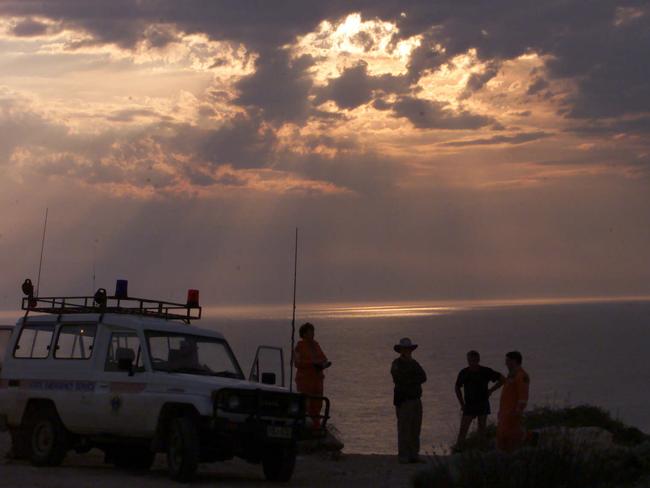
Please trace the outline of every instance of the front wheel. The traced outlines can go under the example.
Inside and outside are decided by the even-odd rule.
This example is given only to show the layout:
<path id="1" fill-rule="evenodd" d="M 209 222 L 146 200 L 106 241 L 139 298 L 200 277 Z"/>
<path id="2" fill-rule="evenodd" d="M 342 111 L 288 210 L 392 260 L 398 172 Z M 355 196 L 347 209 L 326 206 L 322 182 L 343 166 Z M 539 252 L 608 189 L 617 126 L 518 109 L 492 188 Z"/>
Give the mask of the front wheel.
<path id="1" fill-rule="evenodd" d="M 68 447 L 67 432 L 55 412 L 46 411 L 41 413 L 37 413 L 31 422 L 30 437 L 30 458 L 32 463 L 37 466 L 57 466 L 61 464 L 67 452 Z"/>
<path id="2" fill-rule="evenodd" d="M 195 422 L 189 417 L 180 417 L 172 420 L 169 430 L 167 441 L 167 459 L 169 472 L 172 479 L 179 481 L 189 481 L 193 479 L 198 468 L 200 452 L 199 438 Z"/>
<path id="3" fill-rule="evenodd" d="M 288 482 L 291 478 L 294 471 L 296 460 L 296 449 L 294 445 L 290 447 L 267 447 L 264 452 L 262 459 L 263 469 L 266 479 L 273 482 Z"/>

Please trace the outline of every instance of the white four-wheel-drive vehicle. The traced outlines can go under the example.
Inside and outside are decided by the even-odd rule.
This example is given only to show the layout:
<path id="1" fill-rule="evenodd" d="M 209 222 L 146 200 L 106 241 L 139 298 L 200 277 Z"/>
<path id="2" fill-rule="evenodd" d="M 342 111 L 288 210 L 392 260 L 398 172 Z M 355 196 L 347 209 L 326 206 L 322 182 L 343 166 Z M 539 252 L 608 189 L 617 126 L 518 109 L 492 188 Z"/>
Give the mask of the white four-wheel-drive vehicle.
<path id="1" fill-rule="evenodd" d="M 104 450 L 107 461 L 121 467 L 149 469 L 157 452 L 165 452 L 171 477 L 182 481 L 191 479 L 200 463 L 231 459 L 236 456 L 253 463 L 262 463 L 266 479 L 274 481 L 288 481 L 293 474 L 298 439 L 312 429 L 306 428 L 305 397 L 275 385 L 275 374 L 260 373 L 257 359 L 250 378 L 246 379 L 228 343 L 221 333 L 189 325 L 189 321 L 200 318 L 201 310 L 193 299 L 184 304 L 119 296 L 109 297 L 101 290 L 93 297 L 26 297 L 23 302 L 24 315 L 11 330 L 0 330 L 0 344 L 7 338 L 0 373 L 0 428 L 8 429 L 12 437 L 14 457 L 30 458 L 34 465 L 59 465 L 69 449 L 84 453 L 94 447 Z M 327 421 L 329 402 L 325 399 L 326 408 L 323 417 Z"/>

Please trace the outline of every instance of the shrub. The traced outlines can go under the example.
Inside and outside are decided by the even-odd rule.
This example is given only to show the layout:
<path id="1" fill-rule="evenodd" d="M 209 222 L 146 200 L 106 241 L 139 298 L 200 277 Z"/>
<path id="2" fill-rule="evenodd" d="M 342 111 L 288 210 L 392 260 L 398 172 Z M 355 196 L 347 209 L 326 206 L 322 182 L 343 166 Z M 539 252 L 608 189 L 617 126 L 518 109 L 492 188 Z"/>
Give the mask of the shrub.
<path id="1" fill-rule="evenodd" d="M 427 468 L 416 475 L 413 481 L 415 487 L 446 488 L 607 488 L 632 486 L 650 475 L 650 436 L 613 418 L 604 409 L 585 405 L 560 409 L 536 408 L 525 414 L 525 424 L 529 430 L 558 428 L 597 427 L 613 433 L 614 446 L 595 448 L 586 441 L 580 441 L 560 429 L 549 435 L 536 447 L 525 447 L 511 454 L 485 449 L 475 434 L 469 437 L 463 453 L 448 457 L 434 457 Z M 496 430 L 493 425 L 488 427 L 488 445 L 493 443 Z"/>

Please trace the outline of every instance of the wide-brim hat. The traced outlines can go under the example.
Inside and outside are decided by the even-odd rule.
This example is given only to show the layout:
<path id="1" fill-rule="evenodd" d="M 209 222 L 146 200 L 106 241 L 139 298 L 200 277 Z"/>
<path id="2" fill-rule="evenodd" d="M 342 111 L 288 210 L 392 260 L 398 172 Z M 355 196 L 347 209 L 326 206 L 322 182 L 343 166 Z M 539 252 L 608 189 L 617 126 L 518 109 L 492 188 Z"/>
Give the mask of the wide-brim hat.
<path id="1" fill-rule="evenodd" d="M 394 345 L 394 350 L 399 353 L 402 348 L 413 350 L 415 350 L 418 346 L 417 344 L 413 344 L 410 338 L 401 338 L 398 344 Z"/>

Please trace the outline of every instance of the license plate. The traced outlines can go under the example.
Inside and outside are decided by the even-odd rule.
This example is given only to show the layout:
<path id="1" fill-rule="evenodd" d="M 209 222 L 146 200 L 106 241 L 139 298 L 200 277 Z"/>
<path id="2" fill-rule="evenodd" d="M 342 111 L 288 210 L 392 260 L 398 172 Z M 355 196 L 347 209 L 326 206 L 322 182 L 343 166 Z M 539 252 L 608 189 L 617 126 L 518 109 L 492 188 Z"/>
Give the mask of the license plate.
<path id="1" fill-rule="evenodd" d="M 267 436 L 272 438 L 291 439 L 293 432 L 291 427 L 281 426 L 267 426 Z"/>

